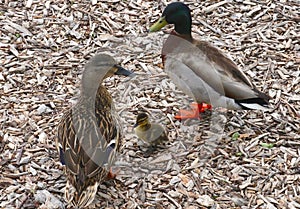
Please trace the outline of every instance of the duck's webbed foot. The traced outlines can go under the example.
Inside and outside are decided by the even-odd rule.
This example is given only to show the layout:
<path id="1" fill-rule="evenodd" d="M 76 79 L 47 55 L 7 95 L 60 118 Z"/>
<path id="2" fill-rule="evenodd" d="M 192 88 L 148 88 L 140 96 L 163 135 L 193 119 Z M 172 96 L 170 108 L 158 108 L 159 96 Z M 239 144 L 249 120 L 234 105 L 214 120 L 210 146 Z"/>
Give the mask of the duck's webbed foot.
<path id="1" fill-rule="evenodd" d="M 210 110 L 212 109 L 212 106 L 208 104 L 204 103 L 199 103 L 201 104 L 195 103 L 194 102 L 190 104 L 191 110 L 182 110 L 184 109 L 179 110 L 179 112 L 175 117 L 175 119 L 179 120 L 194 119 L 199 119 L 200 117 L 200 113 L 202 113 L 206 111 L 207 109 Z"/>

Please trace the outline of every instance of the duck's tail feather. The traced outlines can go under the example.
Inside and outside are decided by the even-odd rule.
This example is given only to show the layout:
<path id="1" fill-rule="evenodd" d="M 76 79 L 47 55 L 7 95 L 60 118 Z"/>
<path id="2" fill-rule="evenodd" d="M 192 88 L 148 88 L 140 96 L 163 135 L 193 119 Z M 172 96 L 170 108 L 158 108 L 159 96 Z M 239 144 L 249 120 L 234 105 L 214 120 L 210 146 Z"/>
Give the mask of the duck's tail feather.
<path id="1" fill-rule="evenodd" d="M 92 185 L 88 186 L 85 190 L 80 193 L 78 193 L 73 185 L 68 181 L 67 182 L 65 190 L 65 197 L 68 203 L 68 204 L 73 205 L 73 206 L 78 208 L 82 208 L 86 207 L 92 203 L 96 195 L 99 183 L 97 182 L 96 182 Z"/>
<path id="2" fill-rule="evenodd" d="M 234 101 L 242 107 L 242 109 L 249 110 L 258 110 L 269 111 L 272 109 L 269 107 L 269 103 L 268 100 L 261 98 L 249 98 L 251 99 L 236 100 Z"/>

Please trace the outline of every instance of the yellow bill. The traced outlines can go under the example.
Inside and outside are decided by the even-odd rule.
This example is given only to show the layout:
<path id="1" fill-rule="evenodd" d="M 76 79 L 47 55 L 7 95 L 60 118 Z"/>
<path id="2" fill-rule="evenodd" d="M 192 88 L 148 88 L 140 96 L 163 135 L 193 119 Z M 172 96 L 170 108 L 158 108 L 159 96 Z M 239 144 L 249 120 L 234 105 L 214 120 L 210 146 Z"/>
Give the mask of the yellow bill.
<path id="1" fill-rule="evenodd" d="M 166 25 L 168 24 L 165 18 L 166 17 L 161 17 L 159 20 L 150 27 L 149 32 L 154 32 L 158 31 Z"/>

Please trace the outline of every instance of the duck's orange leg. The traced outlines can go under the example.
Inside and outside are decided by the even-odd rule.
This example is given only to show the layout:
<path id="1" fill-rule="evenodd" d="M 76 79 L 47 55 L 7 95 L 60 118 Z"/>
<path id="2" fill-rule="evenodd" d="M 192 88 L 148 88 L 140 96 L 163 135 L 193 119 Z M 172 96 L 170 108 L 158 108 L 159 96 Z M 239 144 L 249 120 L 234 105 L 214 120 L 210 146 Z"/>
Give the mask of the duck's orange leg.
<path id="1" fill-rule="evenodd" d="M 191 110 L 179 110 L 179 112 L 175 117 L 175 119 L 179 120 L 192 119 L 198 119 L 200 118 L 200 114 L 198 114 L 204 112 L 208 109 L 211 110 L 212 106 L 208 104 L 204 103 L 200 103 L 200 104 L 194 102 L 190 104 Z"/>
<path id="2" fill-rule="evenodd" d="M 207 110 L 211 110 L 212 108 L 212 106 L 210 104 L 202 103 L 199 104 L 194 102 L 190 104 L 190 106 L 191 108 L 196 110 L 197 111 L 199 112 L 197 113 L 202 113 L 206 111 Z"/>
<path id="3" fill-rule="evenodd" d="M 107 175 L 107 179 L 115 179 L 115 178 L 118 174 L 120 171 L 120 169 L 118 169 L 118 170 L 114 172 L 112 169 L 113 168 L 110 168 L 108 174 Z"/>

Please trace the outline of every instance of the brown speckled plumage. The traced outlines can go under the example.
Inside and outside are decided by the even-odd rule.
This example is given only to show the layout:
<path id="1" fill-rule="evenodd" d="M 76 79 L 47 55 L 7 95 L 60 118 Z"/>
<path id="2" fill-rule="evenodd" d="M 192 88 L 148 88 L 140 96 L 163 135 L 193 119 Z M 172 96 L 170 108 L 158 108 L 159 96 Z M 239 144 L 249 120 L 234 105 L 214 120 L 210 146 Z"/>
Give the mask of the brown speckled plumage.
<path id="1" fill-rule="evenodd" d="M 114 158 L 115 152 L 119 151 L 121 140 L 120 128 L 117 117 L 110 94 L 102 84 L 103 79 L 116 73 L 121 69 L 126 75 L 126 71 L 117 66 L 113 58 L 107 55 L 101 54 L 93 57 L 87 64 L 83 73 L 81 95 L 76 105 L 68 110 L 64 115 L 58 126 L 58 134 L 57 143 L 60 154 L 60 158 L 62 162 L 66 167 L 65 171 L 67 178 L 67 182 L 65 196 L 68 203 L 74 206 L 82 208 L 92 203 L 96 193 L 98 185 L 106 178 L 111 164 Z"/>

